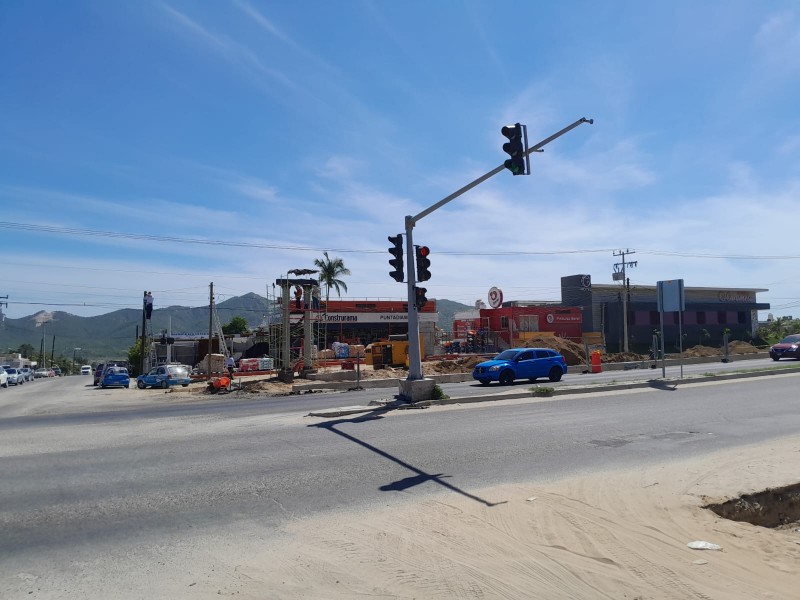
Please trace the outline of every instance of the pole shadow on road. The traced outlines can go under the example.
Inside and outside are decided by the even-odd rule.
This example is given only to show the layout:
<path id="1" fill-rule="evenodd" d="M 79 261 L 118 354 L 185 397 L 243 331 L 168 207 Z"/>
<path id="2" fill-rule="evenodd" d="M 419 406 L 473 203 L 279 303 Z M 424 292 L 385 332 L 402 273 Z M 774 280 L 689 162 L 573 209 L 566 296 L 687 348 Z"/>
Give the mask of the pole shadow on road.
<path id="1" fill-rule="evenodd" d="M 433 474 L 428 473 L 384 451 L 335 427 L 341 424 L 355 424 L 384 419 L 379 414 L 368 413 L 351 419 L 341 419 L 308 425 L 310 427 L 326 429 L 379 455 L 415 473 L 415 475 L 386 484 L 379 487 L 380 491 L 405 491 L 413 487 L 429 481 L 433 482 L 447 489 L 490 507 L 506 503 L 507 501 L 492 503 L 475 495 L 471 494 L 444 480 L 450 476 L 441 473 Z"/>
<path id="2" fill-rule="evenodd" d="M 677 387 L 677 383 L 670 384 L 662 380 L 653 379 L 648 381 L 648 385 L 653 388 L 668 391 L 676 391 Z"/>

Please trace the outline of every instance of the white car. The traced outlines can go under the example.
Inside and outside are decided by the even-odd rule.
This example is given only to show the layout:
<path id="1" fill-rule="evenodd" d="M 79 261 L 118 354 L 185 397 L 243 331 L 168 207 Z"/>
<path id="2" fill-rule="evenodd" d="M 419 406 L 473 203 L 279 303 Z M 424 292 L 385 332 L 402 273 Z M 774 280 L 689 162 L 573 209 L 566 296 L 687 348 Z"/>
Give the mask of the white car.
<path id="1" fill-rule="evenodd" d="M 92 367 L 89 365 L 83 365 L 81 368 L 81 375 L 91 375 L 92 373 Z"/>
<path id="2" fill-rule="evenodd" d="M 19 370 L 23 373 L 24 377 L 25 375 L 25 380 L 28 381 L 33 381 L 34 379 L 34 374 L 33 370 L 27 367 L 24 367 Z"/>
<path id="3" fill-rule="evenodd" d="M 0 366 L 0 387 L 7 388 L 8 386 L 8 376 L 4 368 Z"/>

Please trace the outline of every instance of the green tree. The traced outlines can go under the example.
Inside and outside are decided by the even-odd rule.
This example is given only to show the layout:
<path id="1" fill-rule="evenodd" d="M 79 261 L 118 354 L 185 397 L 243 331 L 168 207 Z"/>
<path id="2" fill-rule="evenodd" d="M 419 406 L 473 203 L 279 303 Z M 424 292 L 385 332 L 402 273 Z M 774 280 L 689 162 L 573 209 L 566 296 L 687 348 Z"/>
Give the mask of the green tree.
<path id="1" fill-rule="evenodd" d="M 249 327 L 247 323 L 246 319 L 240 316 L 234 316 L 228 324 L 222 327 L 223 333 L 228 335 L 235 334 L 241 334 L 245 333 L 249 331 Z"/>
<path id="2" fill-rule="evenodd" d="M 31 344 L 27 343 L 20 345 L 17 351 L 24 358 L 32 358 L 34 354 L 35 350 Z"/>
<path id="3" fill-rule="evenodd" d="M 341 290 L 347 291 L 347 285 L 340 277 L 352 275 L 350 270 L 345 267 L 342 259 L 337 257 L 331 259 L 328 255 L 327 250 L 324 253 L 324 259 L 315 259 L 314 264 L 319 270 L 319 279 L 321 283 L 325 285 L 325 296 L 326 306 L 329 299 L 330 289 L 334 288 L 339 296 L 341 295 Z"/>
<path id="4" fill-rule="evenodd" d="M 139 375 L 140 364 L 142 355 L 141 348 L 141 339 L 137 339 L 133 345 L 128 348 L 127 355 L 129 366 L 129 371 L 132 376 L 135 376 Z"/>

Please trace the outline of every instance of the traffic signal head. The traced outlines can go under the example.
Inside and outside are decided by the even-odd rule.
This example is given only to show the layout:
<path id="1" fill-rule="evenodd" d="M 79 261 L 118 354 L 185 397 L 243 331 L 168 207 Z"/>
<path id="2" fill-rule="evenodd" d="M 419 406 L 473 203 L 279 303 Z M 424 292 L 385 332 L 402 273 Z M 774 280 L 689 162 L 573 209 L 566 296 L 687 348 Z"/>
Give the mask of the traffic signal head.
<path id="1" fill-rule="evenodd" d="M 428 300 L 426 296 L 427 290 L 426 288 L 418 287 L 416 285 L 414 289 L 415 293 L 415 305 L 417 309 L 421 309 L 427 304 Z"/>
<path id="2" fill-rule="evenodd" d="M 403 243 L 402 234 L 398 234 L 395 236 L 389 236 L 387 240 L 394 245 L 388 249 L 393 258 L 389 260 L 389 264 L 395 269 L 388 274 L 397 282 L 402 282 L 405 278 L 404 274 Z"/>
<path id="3" fill-rule="evenodd" d="M 503 150 L 512 157 L 504 162 L 504 167 L 508 169 L 515 175 L 522 175 L 526 174 L 525 150 L 523 140 L 523 126 L 518 123 L 502 127 L 501 132 L 509 141 L 503 144 Z"/>
<path id="4" fill-rule="evenodd" d="M 429 258 L 430 251 L 427 246 L 415 246 L 416 270 L 416 280 L 419 282 L 427 281 L 432 277 L 429 269 L 431 263 Z"/>

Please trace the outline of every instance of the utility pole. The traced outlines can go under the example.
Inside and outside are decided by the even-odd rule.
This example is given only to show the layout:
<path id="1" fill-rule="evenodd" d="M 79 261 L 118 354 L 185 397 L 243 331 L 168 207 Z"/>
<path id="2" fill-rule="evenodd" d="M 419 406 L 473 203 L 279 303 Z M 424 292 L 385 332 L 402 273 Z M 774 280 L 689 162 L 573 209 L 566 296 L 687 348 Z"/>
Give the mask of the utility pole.
<path id="1" fill-rule="evenodd" d="M 407 379 L 400 382 L 400 396 L 413 402 L 417 400 L 414 390 L 414 382 L 423 380 L 419 334 L 419 323 L 418 310 L 416 306 L 416 279 L 415 256 L 412 231 L 414 227 L 421 219 L 490 178 L 508 168 L 504 163 L 491 171 L 479 177 L 470 183 L 414 216 L 409 215 L 405 216 L 407 285 L 409 373 Z M 531 152 L 538 152 L 547 144 L 584 123 L 593 124 L 593 119 L 581 118 L 575 122 L 520 153 L 516 156 L 527 159 Z"/>
<path id="2" fill-rule="evenodd" d="M 212 345 L 213 327 L 214 305 L 213 282 L 210 283 L 209 310 L 209 330 L 208 341 L 207 364 L 207 380 L 211 380 L 211 361 Z"/>
<path id="3" fill-rule="evenodd" d="M 143 291 L 142 318 L 142 323 L 140 343 L 140 354 L 139 375 L 145 375 L 145 355 L 146 333 L 146 301 L 147 291 Z"/>
<path id="4" fill-rule="evenodd" d="M 630 299 L 630 282 L 626 275 L 626 267 L 636 267 L 639 261 L 626 261 L 626 255 L 631 254 L 635 254 L 635 250 L 627 249 L 613 252 L 613 257 L 621 257 L 623 261 L 614 264 L 613 280 L 622 280 L 623 286 L 622 298 L 623 312 L 623 352 L 627 353 L 629 351 L 628 328 L 628 313 L 627 306 Z"/>

